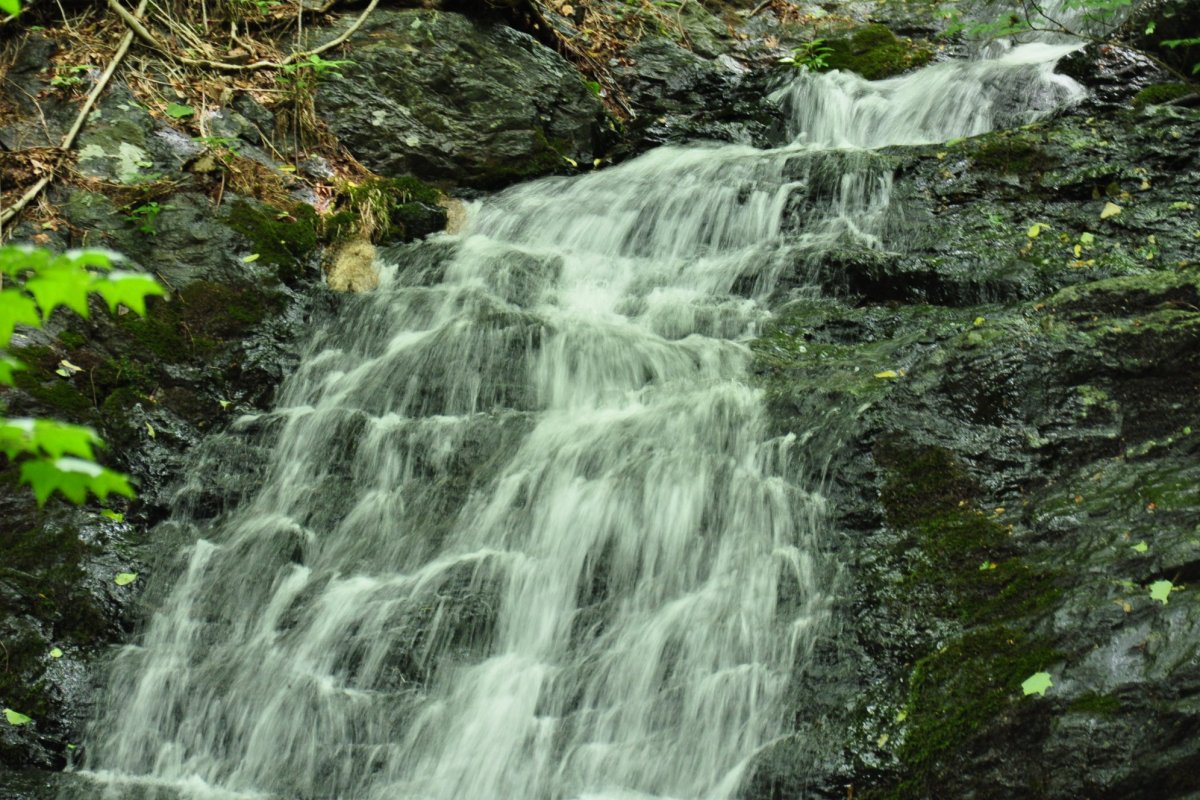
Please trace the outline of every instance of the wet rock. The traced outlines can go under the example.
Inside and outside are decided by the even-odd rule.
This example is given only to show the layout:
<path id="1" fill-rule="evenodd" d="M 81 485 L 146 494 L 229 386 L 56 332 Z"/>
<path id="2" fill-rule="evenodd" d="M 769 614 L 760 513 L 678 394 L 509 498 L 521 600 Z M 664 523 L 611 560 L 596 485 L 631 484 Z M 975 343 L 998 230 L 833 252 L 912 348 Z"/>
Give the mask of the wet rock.
<path id="1" fill-rule="evenodd" d="M 766 146 L 780 126 L 778 110 L 762 100 L 765 90 L 763 73 L 751 73 L 733 63 L 708 60 L 666 39 L 648 39 L 630 48 L 628 61 L 614 72 L 638 115 L 628 124 L 626 146 L 636 151 L 660 144 L 707 139 Z"/>
<path id="2" fill-rule="evenodd" d="M 836 525 L 856 544 L 839 550 L 851 574 L 839 612 L 856 633 L 838 644 L 828 676 L 799 676 L 807 692 L 796 703 L 795 733 L 763 754 L 747 786 L 746 797 L 886 797 L 1067 798 L 1186 797 L 1198 790 L 1196 612 L 1191 583 L 1199 568 L 1195 531 L 1200 520 L 1195 419 L 1200 418 L 1200 307 L 1195 268 L 1200 259 L 1190 215 L 1200 202 L 1193 111 L 1163 107 L 1143 112 L 1108 111 L 1093 119 L 1073 116 L 930 148 L 889 149 L 897 169 L 891 202 L 903 208 L 903 224 L 887 227 L 887 251 L 848 248 L 799 269 L 768 331 L 754 346 L 777 433 L 828 437 L 842 446 L 817 449 L 838 454 L 828 493 L 836 509 Z M 1045 669 L 1055 684 L 1043 697 L 1023 695 L 1021 681 Z M 804 280 L 817 281 L 841 303 L 804 299 Z M 1151 598 L 1149 587 L 1162 579 L 1176 585 L 1165 605 Z M 1107 202 L 1121 213 L 1100 219 Z"/>
<path id="3" fill-rule="evenodd" d="M 357 63 L 346 72 L 353 79 L 321 81 L 316 107 L 343 144 L 368 166 L 386 176 L 415 175 L 423 179 L 464 187 L 493 188 L 524 179 L 565 170 L 571 162 L 588 165 L 603 152 L 603 111 L 599 101 L 567 62 L 532 38 L 499 24 L 474 21 L 455 13 L 412 11 L 376 12 L 352 41 L 351 58 Z"/>
<path id="4" fill-rule="evenodd" d="M 1090 43 L 1082 49 L 1071 54 L 1060 61 L 1057 71 L 1074 79 L 1092 91 L 1085 103 L 1094 108 L 1110 106 L 1123 107 L 1131 105 L 1135 96 L 1147 87 L 1171 80 L 1172 76 L 1141 52 L 1109 43 Z"/>

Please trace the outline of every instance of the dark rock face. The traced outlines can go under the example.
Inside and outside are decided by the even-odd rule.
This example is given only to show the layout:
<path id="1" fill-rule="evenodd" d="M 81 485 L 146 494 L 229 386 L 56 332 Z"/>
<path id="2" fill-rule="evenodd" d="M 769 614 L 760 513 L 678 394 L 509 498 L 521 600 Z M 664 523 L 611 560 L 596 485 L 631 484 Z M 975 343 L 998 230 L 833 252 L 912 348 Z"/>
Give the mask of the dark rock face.
<path id="1" fill-rule="evenodd" d="M 1152 85 L 1172 80 L 1172 76 L 1141 52 L 1110 44 L 1092 43 L 1081 50 L 1069 55 L 1059 63 L 1057 71 L 1071 77 L 1091 90 L 1087 103 L 1094 108 L 1127 106 L 1139 92 Z"/>
<path id="2" fill-rule="evenodd" d="M 350 80 L 325 79 L 318 88 L 317 109 L 341 141 L 361 161 L 386 176 L 415 175 L 423 179 L 460 187 L 495 188 L 517 181 L 566 170 L 572 164 L 589 165 L 604 152 L 604 113 L 601 105 L 571 65 L 532 38 L 502 25 L 475 21 L 454 13 L 413 11 L 376 12 L 352 41 Z"/>
<path id="3" fill-rule="evenodd" d="M 615 77 L 624 89 L 638 115 L 627 124 L 625 146 L 634 153 L 662 144 L 701 140 L 725 141 L 765 146 L 772 143 L 773 133 L 781 127 L 777 108 L 761 101 L 766 89 L 763 73 L 750 73 L 731 59 L 707 60 L 665 39 L 649 39 L 630 49 L 628 62 L 615 70 Z"/>
<path id="4" fill-rule="evenodd" d="M 887 252 L 834 254 L 810 274 L 840 301 L 785 303 L 773 328 L 755 346 L 779 431 L 801 431 L 824 413 L 823 436 L 839 453 L 827 491 L 837 504 L 833 547 L 847 566 L 843 615 L 853 635 L 832 637 L 796 681 L 796 734 L 765 753 L 746 788 L 748 798 L 855 798 L 1184 798 L 1199 792 L 1200 611 L 1193 588 L 1200 549 L 1200 425 L 1200 238 L 1194 211 L 1200 204 L 1200 116 L 1193 110 L 1162 107 L 1089 119 L 1081 115 L 932 148 L 897 148 L 884 154 L 898 166 L 893 202 L 902 210 Z M 1024 696 L 1021 683 L 1044 670 L 1054 683 L 1044 696 Z M 1165 604 L 1151 597 L 1150 586 L 1165 579 L 1174 585 Z M 1122 210 L 1101 220 L 1108 202 Z"/>

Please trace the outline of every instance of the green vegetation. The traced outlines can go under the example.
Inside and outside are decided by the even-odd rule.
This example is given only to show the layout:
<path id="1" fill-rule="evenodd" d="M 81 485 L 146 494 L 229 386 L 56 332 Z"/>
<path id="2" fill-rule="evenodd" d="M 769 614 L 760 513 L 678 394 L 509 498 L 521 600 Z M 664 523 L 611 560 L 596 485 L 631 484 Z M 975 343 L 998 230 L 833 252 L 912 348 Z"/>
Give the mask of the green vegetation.
<path id="1" fill-rule="evenodd" d="M 885 25 L 871 24 L 857 30 L 845 38 L 830 39 L 822 45 L 825 52 L 822 64 L 829 69 L 839 69 L 854 72 L 869 80 L 877 80 L 893 76 L 927 63 L 934 57 L 931 49 L 897 38 Z"/>
<path id="2" fill-rule="evenodd" d="M 793 49 L 792 56 L 781 59 L 781 63 L 790 64 L 798 69 L 806 69 L 814 71 L 821 71 L 829 68 L 828 60 L 833 51 L 824 38 L 818 38 Z"/>
<path id="3" fill-rule="evenodd" d="M 1133 102 L 1134 108 L 1142 108 L 1146 106 L 1163 104 L 1200 91 L 1197 87 L 1186 83 L 1177 82 L 1150 85 L 1140 91 L 1134 96 Z"/>
<path id="4" fill-rule="evenodd" d="M 318 245 L 319 216 L 312 207 L 304 203 L 297 203 L 288 211 L 281 211 L 272 207 L 239 200 L 234 203 L 224 221 L 232 228 L 248 238 L 260 260 L 277 268 L 277 277 L 286 282 L 297 280 L 303 273 Z"/>
<path id="5" fill-rule="evenodd" d="M 323 235 L 330 240 L 344 239 L 357 232 L 374 242 L 383 243 L 409 239 L 443 226 L 446 212 L 438 206 L 443 197 L 440 191 L 412 177 L 407 176 L 399 178 L 376 178 L 357 184 L 346 185 L 343 189 L 338 210 L 323 221 Z"/>
<path id="6" fill-rule="evenodd" d="M 99 295 L 114 313 L 120 305 L 144 316 L 146 297 L 164 292 L 150 276 L 114 270 L 112 257 L 96 250 L 57 255 L 47 251 L 7 247 L 0 249 L 0 274 L 11 284 L 0 291 L 0 349 L 0 385 L 13 385 L 27 365 L 7 353 L 16 326 L 41 327 L 61 305 L 86 318 L 90 314 L 88 299 L 91 294 Z M 30 485 L 40 505 L 56 491 L 75 503 L 83 503 L 91 493 L 104 500 L 111 493 L 134 495 L 126 476 L 101 467 L 95 461 L 95 449 L 104 445 L 92 428 L 41 419 L 0 417 L 0 451 L 10 463 L 19 465 L 21 482 Z M 43 389 L 46 400 L 58 405 L 76 405 L 78 392 L 70 388 L 68 397 L 58 397 L 59 389 L 29 386 L 30 390 Z"/>

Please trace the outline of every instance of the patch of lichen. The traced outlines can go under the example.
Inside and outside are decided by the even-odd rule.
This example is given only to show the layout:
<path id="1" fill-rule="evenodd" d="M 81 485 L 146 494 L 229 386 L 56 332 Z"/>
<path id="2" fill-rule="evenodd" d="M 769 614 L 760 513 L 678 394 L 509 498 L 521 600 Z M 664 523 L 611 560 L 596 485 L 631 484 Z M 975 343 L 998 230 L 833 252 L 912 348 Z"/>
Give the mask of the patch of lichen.
<path id="1" fill-rule="evenodd" d="M 1156 105 L 1170 102 L 1188 95 L 1200 92 L 1200 87 L 1188 83 L 1176 82 L 1149 85 L 1135 95 L 1132 102 L 1134 107 L 1139 109 L 1149 105 Z"/>
<path id="2" fill-rule="evenodd" d="M 299 279 L 308 267 L 318 246 L 320 219 L 315 210 L 306 203 L 298 203 L 286 211 L 241 200 L 234 203 L 224 222 L 249 239 L 260 261 L 275 267 L 280 280 L 290 283 Z"/>
<path id="3" fill-rule="evenodd" d="M 885 25 L 871 24 L 857 30 L 846 37 L 829 39 L 824 43 L 831 51 L 826 60 L 829 68 L 855 72 L 871 81 L 893 76 L 928 63 L 933 57 L 933 49 L 897 38 Z"/>

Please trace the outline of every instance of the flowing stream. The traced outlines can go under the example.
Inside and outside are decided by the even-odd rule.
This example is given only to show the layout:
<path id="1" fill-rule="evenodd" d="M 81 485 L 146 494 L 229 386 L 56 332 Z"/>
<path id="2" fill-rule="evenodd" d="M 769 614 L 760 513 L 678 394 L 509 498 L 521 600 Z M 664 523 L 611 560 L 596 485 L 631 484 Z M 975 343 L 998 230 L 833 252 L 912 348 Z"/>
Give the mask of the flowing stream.
<path id="1" fill-rule="evenodd" d="M 1029 43 L 987 60 L 941 64 L 874 84 L 846 74 L 800 75 L 773 96 L 791 117 L 790 144 L 770 151 L 735 145 L 665 147 L 608 170 L 520 185 L 472 206 L 466 231 L 392 251 L 380 286 L 315 334 L 275 411 L 237 423 L 272 453 L 258 476 L 244 464 L 245 499 L 214 521 L 190 516 L 186 486 L 173 524 L 187 543 L 140 639 L 120 652 L 87 749 L 84 797 L 308 800 L 720 800 L 734 797 L 756 752 L 787 732 L 783 690 L 829 619 L 838 568 L 821 554 L 829 529 L 818 467 L 826 454 L 807 452 L 804 432 L 771 439 L 760 392 L 750 382 L 748 342 L 769 316 L 779 276 L 795 276 L 832 248 L 902 248 L 904 214 L 890 203 L 892 172 L 878 146 L 944 141 L 1030 120 L 1079 97 L 1081 89 L 1051 69 L 1068 47 Z M 217 478 L 199 464 L 190 491 Z"/>

